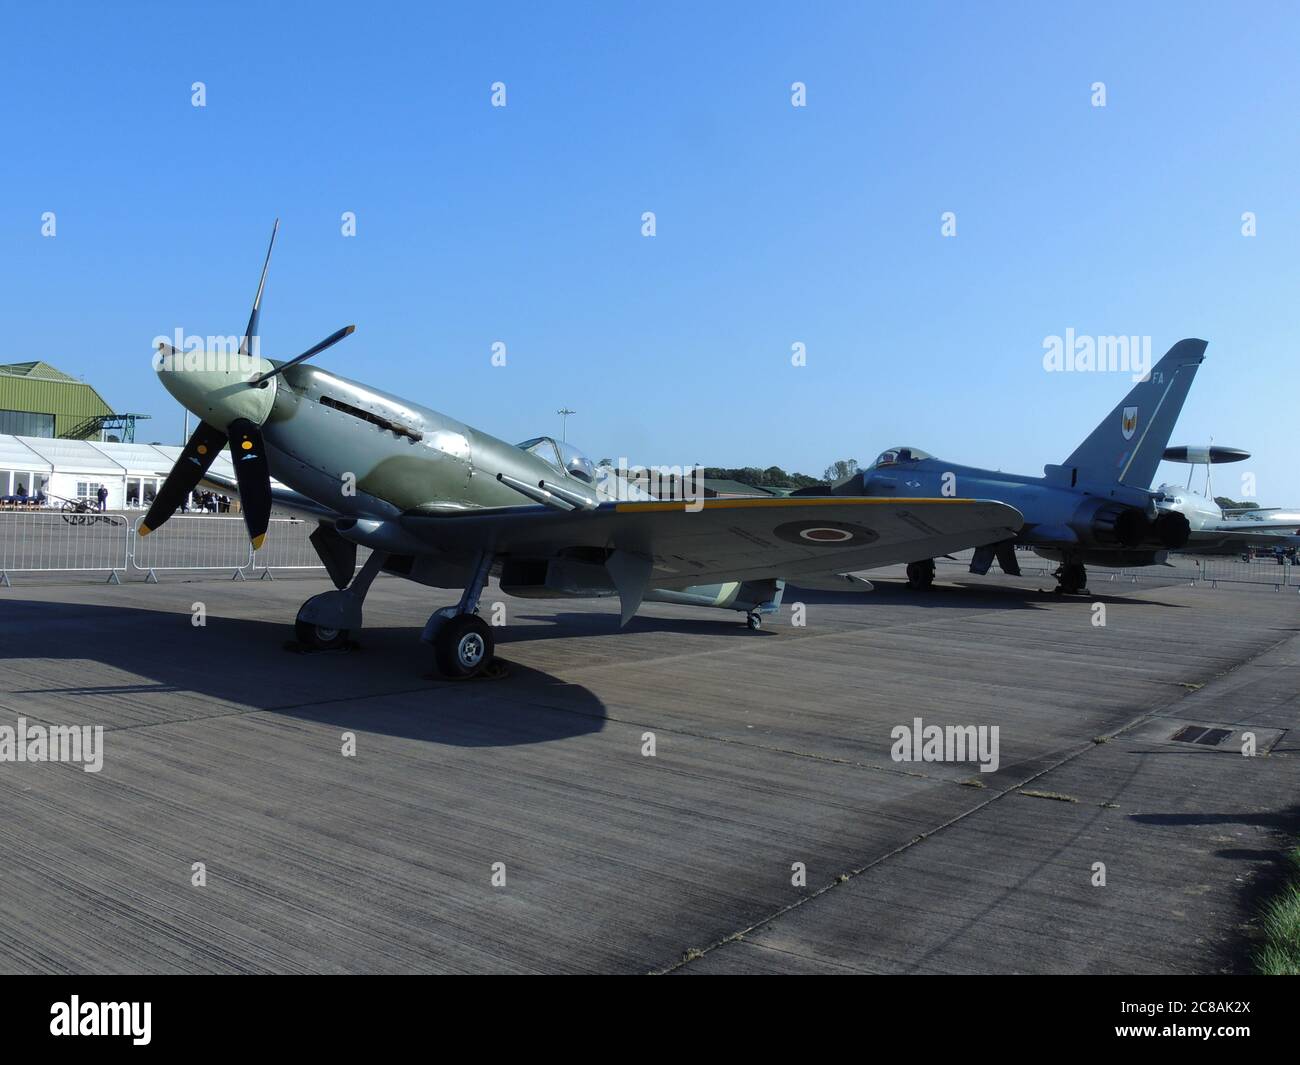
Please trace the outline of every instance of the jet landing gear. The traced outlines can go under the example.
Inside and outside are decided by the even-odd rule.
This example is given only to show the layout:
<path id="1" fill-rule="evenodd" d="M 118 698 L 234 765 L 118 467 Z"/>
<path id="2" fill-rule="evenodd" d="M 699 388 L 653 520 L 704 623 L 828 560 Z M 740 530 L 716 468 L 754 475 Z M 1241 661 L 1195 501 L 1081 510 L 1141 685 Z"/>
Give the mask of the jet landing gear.
<path id="1" fill-rule="evenodd" d="M 473 577 L 456 606 L 440 608 L 430 616 L 421 639 L 433 646 L 436 667 L 442 675 L 451 679 L 467 679 L 483 674 L 493 661 L 494 641 L 490 626 L 477 615 L 478 602 L 491 570 L 492 556 L 485 551 L 476 559 Z"/>
<path id="2" fill-rule="evenodd" d="M 1087 580 L 1086 568 L 1082 563 L 1068 562 L 1061 565 L 1053 575 L 1058 579 L 1058 584 L 1054 592 L 1059 595 L 1072 595 L 1086 592 Z"/>
<path id="3" fill-rule="evenodd" d="M 388 554 L 375 550 L 346 588 L 325 592 L 312 597 L 301 605 L 295 623 L 295 634 L 300 647 L 312 651 L 320 651 L 342 649 L 349 645 L 352 632 L 360 630 L 362 623 L 362 604 L 372 582 L 388 558 Z"/>
<path id="4" fill-rule="evenodd" d="M 906 572 L 909 588 L 920 590 L 929 589 L 933 584 L 935 576 L 935 563 L 932 558 L 917 562 L 909 563 L 906 568 Z"/>

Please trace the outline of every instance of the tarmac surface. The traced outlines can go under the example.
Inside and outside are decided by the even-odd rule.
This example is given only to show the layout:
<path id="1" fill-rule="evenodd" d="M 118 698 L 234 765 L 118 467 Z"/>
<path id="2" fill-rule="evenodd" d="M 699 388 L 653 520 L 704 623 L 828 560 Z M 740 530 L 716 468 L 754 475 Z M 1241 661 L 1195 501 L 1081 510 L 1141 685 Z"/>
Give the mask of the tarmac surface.
<path id="1" fill-rule="evenodd" d="M 929 593 L 907 591 L 894 569 L 868 594 L 788 590 L 782 612 L 752 634 L 735 614 L 649 603 L 622 633 L 611 601 L 521 601 L 485 591 L 484 615 L 503 602 L 507 624 L 496 632 L 507 676 L 459 683 L 437 679 L 418 631 L 431 610 L 457 596 L 384 577 L 375 583 L 357 650 L 311 656 L 285 649 L 298 603 L 326 586 L 322 579 L 128 581 L 124 586 L 20 579 L 0 591 L 0 724 L 103 725 L 104 763 L 98 774 L 74 764 L 0 762 L 0 970 L 7 972 L 1247 972 L 1258 912 L 1300 830 L 1300 603 L 1295 588 L 1108 582 L 1075 599 L 1040 593 L 1046 578 L 975 578 L 952 566 Z M 891 729 L 923 723 L 999 727 L 999 768 L 983 774 L 973 762 L 895 762 Z M 1229 730 L 1216 747 L 1170 739 L 1189 722 Z M 1258 755 L 1242 757 L 1242 733 L 1254 733 Z"/>

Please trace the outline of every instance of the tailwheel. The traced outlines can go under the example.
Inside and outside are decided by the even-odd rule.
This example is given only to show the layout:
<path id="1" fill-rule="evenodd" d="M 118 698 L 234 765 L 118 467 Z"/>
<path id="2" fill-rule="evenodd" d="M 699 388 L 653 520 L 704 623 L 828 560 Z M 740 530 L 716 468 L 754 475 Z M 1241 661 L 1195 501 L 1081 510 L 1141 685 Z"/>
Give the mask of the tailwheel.
<path id="1" fill-rule="evenodd" d="M 489 625 L 475 614 L 460 614 L 447 620 L 440 625 L 434 637 L 435 662 L 440 673 L 451 679 L 465 679 L 481 674 L 492 659 L 494 651 L 494 642 Z"/>
<path id="2" fill-rule="evenodd" d="M 909 563 L 906 568 L 906 572 L 909 588 L 921 590 L 930 588 L 934 582 L 935 574 L 935 563 L 933 559 L 929 559 L 918 562 Z"/>
<path id="3" fill-rule="evenodd" d="M 314 650 L 332 650 L 347 646 L 350 639 L 350 630 L 324 627 L 299 619 L 295 621 L 295 632 L 298 643 L 303 647 Z"/>

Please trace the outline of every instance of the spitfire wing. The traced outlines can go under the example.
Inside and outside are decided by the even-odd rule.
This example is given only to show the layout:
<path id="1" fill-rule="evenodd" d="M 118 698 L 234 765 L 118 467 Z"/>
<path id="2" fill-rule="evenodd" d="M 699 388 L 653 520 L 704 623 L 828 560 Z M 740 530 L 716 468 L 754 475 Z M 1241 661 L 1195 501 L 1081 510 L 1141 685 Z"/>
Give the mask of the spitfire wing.
<path id="1" fill-rule="evenodd" d="M 490 547 L 495 555 L 526 559 L 545 559 L 577 551 L 611 552 L 650 564 L 636 575 L 652 587 L 677 588 L 723 580 L 745 580 L 852 571 L 928 558 L 1008 538 L 1024 521 L 1016 509 L 994 501 L 937 498 L 899 499 L 840 497 L 713 499 L 691 506 L 681 502 L 610 502 L 590 511 L 558 511 L 540 506 L 467 513 L 404 516 L 402 526 L 438 550 L 459 554 Z"/>

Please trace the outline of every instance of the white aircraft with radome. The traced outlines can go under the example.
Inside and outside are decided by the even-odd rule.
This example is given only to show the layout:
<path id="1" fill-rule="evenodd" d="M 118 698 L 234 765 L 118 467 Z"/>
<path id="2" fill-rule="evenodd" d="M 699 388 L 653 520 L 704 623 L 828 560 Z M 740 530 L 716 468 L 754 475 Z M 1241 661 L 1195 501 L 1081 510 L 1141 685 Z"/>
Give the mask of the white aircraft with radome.
<path id="1" fill-rule="evenodd" d="M 1190 531 L 1187 543 L 1180 549 L 1183 554 L 1236 555 L 1250 548 L 1294 550 L 1300 547 L 1300 512 L 1278 508 L 1248 508 L 1224 510 L 1214 499 L 1209 467 L 1216 464 L 1242 461 L 1250 457 L 1250 453 L 1240 449 L 1215 445 L 1167 447 L 1162 457 L 1167 461 L 1191 464 L 1187 486 L 1164 484 L 1158 490 L 1157 508 L 1182 513 L 1188 520 Z M 1191 489 L 1191 482 L 1197 465 L 1206 466 L 1206 486 L 1204 495 Z"/>

